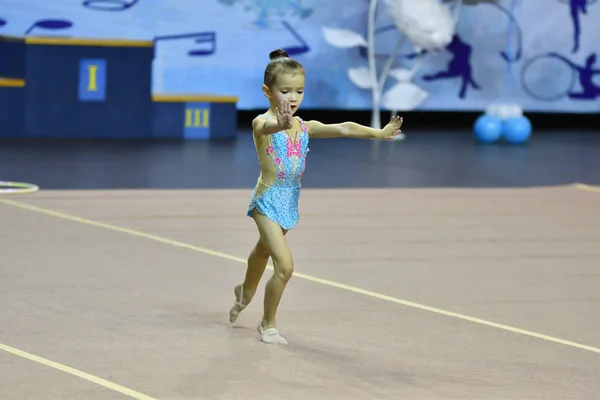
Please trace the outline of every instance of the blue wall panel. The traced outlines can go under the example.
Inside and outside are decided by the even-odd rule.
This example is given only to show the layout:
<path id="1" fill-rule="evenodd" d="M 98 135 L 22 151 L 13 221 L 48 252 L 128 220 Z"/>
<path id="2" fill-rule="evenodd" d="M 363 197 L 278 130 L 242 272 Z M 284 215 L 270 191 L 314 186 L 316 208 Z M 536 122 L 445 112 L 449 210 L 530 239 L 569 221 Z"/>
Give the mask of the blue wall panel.
<path id="1" fill-rule="evenodd" d="M 23 38 L 16 38 L 0 36 L 0 77 L 5 78 L 20 79 L 24 79 L 25 73 L 25 44 Z"/>
<path id="2" fill-rule="evenodd" d="M 237 123 L 236 112 L 237 107 L 235 103 L 211 103 L 211 137 L 217 139 L 230 139 L 236 136 Z"/>
<path id="3" fill-rule="evenodd" d="M 28 135 L 38 137 L 43 136 L 73 138 L 114 137 L 147 137 L 152 130 L 151 65 L 153 54 L 153 48 L 87 46 L 27 44 L 26 84 L 26 131 Z M 82 59 L 106 59 L 104 101 L 80 101 L 80 71 Z"/>
<path id="4" fill-rule="evenodd" d="M 210 97 L 205 99 L 173 101 L 160 101 L 154 103 L 153 126 L 153 138 L 171 138 L 175 137 L 184 138 L 190 140 L 221 139 L 233 139 L 237 137 L 237 107 L 235 102 L 210 101 Z"/>
<path id="5" fill-rule="evenodd" d="M 0 137 L 8 137 L 12 138 L 21 137 L 24 130 L 25 89 L 22 87 L 17 87 L 3 86 L 0 82 Z"/>
<path id="6" fill-rule="evenodd" d="M 154 104 L 153 115 L 153 125 L 152 136 L 155 138 L 181 138 L 184 130 L 184 103 L 178 102 L 157 102 Z"/>

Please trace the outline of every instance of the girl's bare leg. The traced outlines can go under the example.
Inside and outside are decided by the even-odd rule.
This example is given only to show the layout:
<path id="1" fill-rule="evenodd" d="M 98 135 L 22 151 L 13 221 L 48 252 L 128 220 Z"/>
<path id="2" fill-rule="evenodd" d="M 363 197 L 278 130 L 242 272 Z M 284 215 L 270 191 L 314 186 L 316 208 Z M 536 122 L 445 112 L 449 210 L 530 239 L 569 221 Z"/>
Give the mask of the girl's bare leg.
<path id="1" fill-rule="evenodd" d="M 284 290 L 287 283 L 292 276 L 293 272 L 293 259 L 285 237 L 285 231 L 278 225 L 259 213 L 254 212 L 253 216 L 258 228 L 262 242 L 272 258 L 274 269 L 273 275 L 266 284 L 264 303 L 264 312 L 263 317 L 258 327 L 262 340 L 267 343 L 287 344 L 286 340 L 280 336 L 276 328 L 276 316 L 278 307 Z"/>
<path id="2" fill-rule="evenodd" d="M 248 258 L 245 279 L 242 284 L 235 286 L 234 291 L 236 302 L 230 312 L 230 322 L 234 322 L 238 319 L 239 314 L 252 300 L 256 292 L 258 286 L 266 268 L 270 254 L 263 242 L 260 236 Z M 284 235 L 288 232 L 284 229 L 283 233 Z"/>

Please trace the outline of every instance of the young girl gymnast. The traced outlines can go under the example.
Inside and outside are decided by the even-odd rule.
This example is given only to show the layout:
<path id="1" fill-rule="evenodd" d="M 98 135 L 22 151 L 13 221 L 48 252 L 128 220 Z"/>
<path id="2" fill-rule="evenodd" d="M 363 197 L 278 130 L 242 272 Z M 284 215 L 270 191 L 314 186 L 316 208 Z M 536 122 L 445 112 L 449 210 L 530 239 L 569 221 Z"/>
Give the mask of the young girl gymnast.
<path id="1" fill-rule="evenodd" d="M 244 282 L 234 288 L 235 302 L 230 311 L 230 322 L 234 323 L 253 298 L 270 256 L 275 272 L 266 284 L 262 317 L 257 326 L 262 342 L 270 344 L 288 344 L 287 340 L 280 335 L 276 327 L 276 313 L 285 287 L 292 275 L 294 267 L 292 255 L 285 238 L 286 233 L 295 227 L 299 221 L 298 204 L 301 187 L 300 181 L 305 169 L 305 162 L 308 149 L 309 138 L 364 138 L 383 140 L 391 140 L 401 132 L 402 118 L 395 117 L 382 129 L 375 129 L 352 122 L 336 124 L 326 124 L 316 121 L 304 121 L 299 117 L 294 117 L 303 100 L 305 84 L 305 73 L 301 64 L 288 56 L 284 50 L 279 49 L 270 53 L 270 61 L 265 69 L 262 90 L 271 105 L 267 112 L 256 117 L 252 122 L 254 143 L 260 166 L 260 175 L 251 196 L 247 215 L 254 219 L 260 236 L 248 258 Z"/>

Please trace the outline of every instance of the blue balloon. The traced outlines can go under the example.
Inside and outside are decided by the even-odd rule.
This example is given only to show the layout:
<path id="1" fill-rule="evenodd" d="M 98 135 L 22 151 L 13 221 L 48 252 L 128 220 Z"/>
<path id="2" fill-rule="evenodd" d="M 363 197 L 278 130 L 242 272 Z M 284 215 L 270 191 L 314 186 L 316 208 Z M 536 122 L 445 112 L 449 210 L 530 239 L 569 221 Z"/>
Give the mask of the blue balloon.
<path id="1" fill-rule="evenodd" d="M 519 116 L 517 117 L 511 117 L 504 121 L 503 126 L 503 137 L 506 142 L 514 144 L 521 144 L 527 141 L 531 134 L 532 130 L 532 126 L 530 121 L 527 117 L 523 116 Z"/>
<path id="2" fill-rule="evenodd" d="M 485 143 L 489 143 L 494 142 L 500 138 L 502 134 L 502 121 L 498 118 L 494 116 L 486 114 L 482 114 L 476 121 L 474 127 L 474 132 L 478 140 Z"/>

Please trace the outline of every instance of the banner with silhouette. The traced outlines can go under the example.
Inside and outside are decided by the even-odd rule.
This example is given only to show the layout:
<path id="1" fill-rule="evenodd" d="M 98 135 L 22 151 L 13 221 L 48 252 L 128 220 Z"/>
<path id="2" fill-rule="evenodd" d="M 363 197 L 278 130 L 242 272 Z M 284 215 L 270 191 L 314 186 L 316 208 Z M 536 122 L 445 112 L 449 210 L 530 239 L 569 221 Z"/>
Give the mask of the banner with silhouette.
<path id="1" fill-rule="evenodd" d="M 371 109 L 373 94 L 362 85 L 356 72 L 368 66 L 366 46 L 358 41 L 345 48 L 332 45 L 325 32 L 366 38 L 369 0 L 190 0 L 164 1 L 133 0 L 3 0 L 0 12 L 0 35 L 25 36 L 60 36 L 86 38 L 155 40 L 156 53 L 153 65 L 153 92 L 189 94 L 206 93 L 239 96 L 239 109 L 260 109 L 267 105 L 260 88 L 269 51 L 281 47 L 304 64 L 307 76 L 304 108 L 341 109 Z M 600 48 L 597 43 L 600 32 L 600 0 L 500 0 L 494 4 L 462 5 L 454 39 L 443 50 L 422 54 L 418 70 L 411 81 L 428 96 L 416 109 L 429 110 L 481 110 L 494 103 L 518 103 L 527 111 L 600 112 Z M 384 1 L 380 0 L 375 35 L 377 68 L 381 69 L 402 36 L 387 13 Z M 395 71 L 411 70 L 418 50 L 407 41 L 401 48 L 394 64 Z M 383 89 L 393 87 L 395 73 Z M 396 90 L 394 96 L 402 96 L 404 92 Z M 453 1 L 443 0 L 451 8 Z"/>

